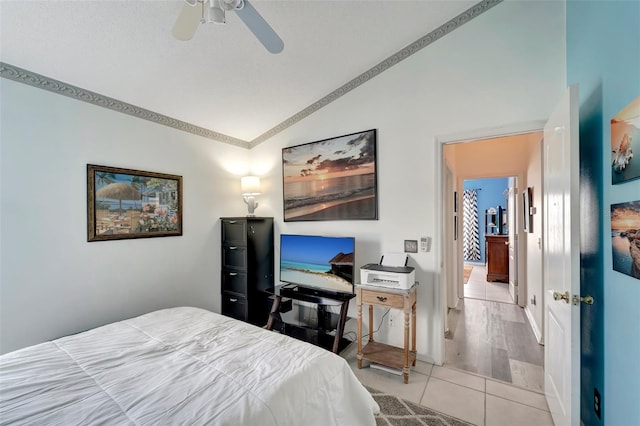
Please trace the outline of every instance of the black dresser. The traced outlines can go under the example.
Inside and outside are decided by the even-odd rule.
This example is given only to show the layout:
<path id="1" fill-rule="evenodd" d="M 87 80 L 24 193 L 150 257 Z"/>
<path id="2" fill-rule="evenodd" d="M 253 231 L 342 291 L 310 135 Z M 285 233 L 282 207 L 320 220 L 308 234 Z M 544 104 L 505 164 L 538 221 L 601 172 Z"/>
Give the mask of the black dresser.
<path id="1" fill-rule="evenodd" d="M 222 314 L 263 327 L 268 321 L 271 305 L 270 294 L 265 291 L 274 287 L 274 235 L 273 218 L 257 217 L 227 217 L 221 219 L 222 230 L 221 271 Z"/>

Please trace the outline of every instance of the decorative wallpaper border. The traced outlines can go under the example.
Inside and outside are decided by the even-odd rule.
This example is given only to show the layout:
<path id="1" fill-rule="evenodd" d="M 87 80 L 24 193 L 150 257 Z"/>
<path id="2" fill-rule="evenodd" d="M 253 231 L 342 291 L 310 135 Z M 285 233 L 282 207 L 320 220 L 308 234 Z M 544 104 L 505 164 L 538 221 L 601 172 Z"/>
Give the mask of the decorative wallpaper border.
<path id="1" fill-rule="evenodd" d="M 483 0 L 421 38 L 402 49 L 319 100 L 279 124 L 261 135 L 250 141 L 250 148 L 254 147 L 286 129 L 349 92 L 363 84 L 407 58 L 485 12 L 494 6 L 502 2 L 504 0 Z"/>
<path id="2" fill-rule="evenodd" d="M 358 87 L 395 65 L 485 12 L 504 0 L 483 0 L 426 35 L 385 59 L 376 65 L 304 109 L 262 134 L 250 141 L 243 140 L 164 115 L 44 76 L 0 61 L 0 77 L 5 78 L 82 101 L 190 133 L 210 139 L 249 149 L 254 147 L 281 132 Z"/>
<path id="3" fill-rule="evenodd" d="M 158 113 L 84 89 L 5 63 L 0 62 L 0 77 L 5 78 L 69 97 L 92 104 L 170 127 L 207 138 L 245 148 L 250 148 L 249 142 L 223 134 L 183 121 Z"/>

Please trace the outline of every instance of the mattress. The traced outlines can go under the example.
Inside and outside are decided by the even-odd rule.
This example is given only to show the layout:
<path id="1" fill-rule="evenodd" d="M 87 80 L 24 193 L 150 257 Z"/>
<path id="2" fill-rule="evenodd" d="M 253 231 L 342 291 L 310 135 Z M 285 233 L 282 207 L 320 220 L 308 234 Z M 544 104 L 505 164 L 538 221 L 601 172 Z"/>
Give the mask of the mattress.
<path id="1" fill-rule="evenodd" d="M 19 350 L 0 357 L 0 424 L 86 424 L 149 425 L 154 424 L 279 425 L 373 425 L 378 406 L 369 393 L 359 382 L 344 359 L 321 348 L 198 308 L 181 307 L 162 310 Z"/>

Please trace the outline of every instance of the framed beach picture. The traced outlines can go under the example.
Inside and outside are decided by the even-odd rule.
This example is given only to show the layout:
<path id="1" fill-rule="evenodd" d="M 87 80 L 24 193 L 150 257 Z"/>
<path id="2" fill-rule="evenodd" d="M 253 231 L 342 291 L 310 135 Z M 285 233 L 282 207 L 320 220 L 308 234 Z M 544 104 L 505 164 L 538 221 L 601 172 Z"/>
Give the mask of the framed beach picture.
<path id="1" fill-rule="evenodd" d="M 617 271 L 640 280 L 640 200 L 635 201 L 611 205 L 611 227 L 612 249 L 613 269 Z"/>
<path id="2" fill-rule="evenodd" d="M 640 97 L 637 97 L 617 114 L 611 120 L 611 152 L 612 184 L 618 184 L 635 179 L 640 178 L 640 158 L 634 158 L 633 152 L 640 153 Z"/>
<path id="3" fill-rule="evenodd" d="M 123 239 L 174 236 L 182 235 L 182 176 L 87 164 L 88 241 L 99 241 Z"/>
<path id="4" fill-rule="evenodd" d="M 376 141 L 376 130 L 373 129 L 282 149 L 284 221 L 354 220 L 378 220 Z"/>

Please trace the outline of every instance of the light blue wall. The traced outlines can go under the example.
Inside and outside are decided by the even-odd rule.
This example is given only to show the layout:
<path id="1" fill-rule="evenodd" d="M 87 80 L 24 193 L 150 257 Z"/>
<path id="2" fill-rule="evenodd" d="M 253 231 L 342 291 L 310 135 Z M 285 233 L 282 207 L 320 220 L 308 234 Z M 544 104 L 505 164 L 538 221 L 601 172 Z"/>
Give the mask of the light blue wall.
<path id="1" fill-rule="evenodd" d="M 626 105 L 640 95 L 640 1 L 567 1 L 567 80 L 569 84 L 578 83 L 580 92 L 581 186 L 582 236 L 581 261 L 582 293 L 594 295 L 596 302 L 592 307 L 582 306 L 582 422 L 587 425 L 601 424 L 612 425 L 640 425 L 640 311 L 636 303 L 640 298 L 640 281 L 612 270 L 610 228 L 610 204 L 640 199 L 640 180 L 617 185 L 611 185 L 610 119 Z M 602 392 L 603 416 L 600 420 L 593 413 L 593 390 L 595 386 Z"/>
<path id="2" fill-rule="evenodd" d="M 480 262 L 485 262 L 485 246 L 484 242 L 485 230 L 485 210 L 502 206 L 506 210 L 506 198 L 503 193 L 508 187 L 508 178 L 493 178 L 489 179 L 484 179 L 464 180 L 463 189 L 479 189 L 477 198 L 478 204 L 478 211 L 479 229 L 481 256 Z"/>

